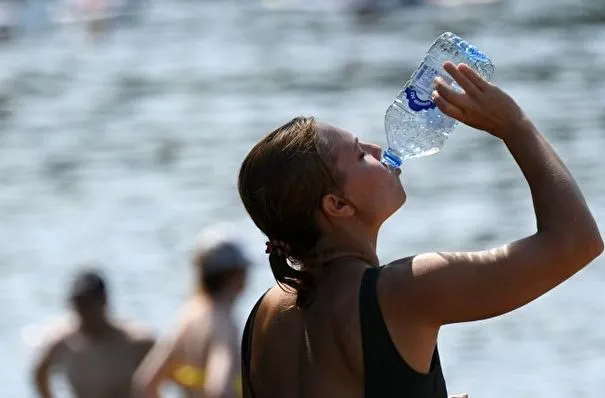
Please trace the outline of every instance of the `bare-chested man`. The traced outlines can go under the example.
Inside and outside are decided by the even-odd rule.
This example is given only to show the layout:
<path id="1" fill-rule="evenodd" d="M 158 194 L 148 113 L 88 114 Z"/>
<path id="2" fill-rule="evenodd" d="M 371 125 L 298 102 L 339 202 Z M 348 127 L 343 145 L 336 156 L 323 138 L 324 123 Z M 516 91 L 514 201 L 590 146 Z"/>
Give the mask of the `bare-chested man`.
<path id="1" fill-rule="evenodd" d="M 197 275 L 197 293 L 183 306 L 180 324 L 173 336 L 166 341 L 157 344 L 143 362 L 134 379 L 135 397 L 148 398 L 158 397 L 158 388 L 164 380 L 172 380 L 182 387 L 186 397 L 207 398 L 232 398 L 241 396 L 240 361 L 239 346 L 241 335 L 232 316 L 233 303 L 243 289 L 249 262 L 238 245 L 220 230 L 208 230 L 200 235 L 193 260 Z"/>
<path id="2" fill-rule="evenodd" d="M 45 345 L 36 362 L 34 372 L 36 388 L 40 397 L 49 398 L 53 396 L 49 384 L 50 371 L 57 369 L 64 373 L 71 387 L 73 395 L 78 398 L 130 398 L 132 377 L 136 369 L 153 344 L 151 334 L 138 327 L 119 324 L 109 319 L 106 309 L 107 305 L 107 294 L 104 280 L 97 272 L 86 270 L 78 273 L 73 282 L 70 295 L 70 301 L 75 313 L 75 319 L 59 330 L 55 330 L 51 339 Z"/>

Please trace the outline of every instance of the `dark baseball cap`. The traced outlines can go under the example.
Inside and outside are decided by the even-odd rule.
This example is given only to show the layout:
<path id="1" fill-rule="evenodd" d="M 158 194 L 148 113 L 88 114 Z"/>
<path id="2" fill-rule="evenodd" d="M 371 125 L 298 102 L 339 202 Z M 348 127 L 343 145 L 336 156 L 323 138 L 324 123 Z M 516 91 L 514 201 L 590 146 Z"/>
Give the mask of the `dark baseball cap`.
<path id="1" fill-rule="evenodd" d="M 232 270 L 243 269 L 247 269 L 251 264 L 242 247 L 233 234 L 223 228 L 215 227 L 204 230 L 198 235 L 194 249 L 193 255 L 195 265 L 201 268 L 204 273 L 209 274 Z"/>

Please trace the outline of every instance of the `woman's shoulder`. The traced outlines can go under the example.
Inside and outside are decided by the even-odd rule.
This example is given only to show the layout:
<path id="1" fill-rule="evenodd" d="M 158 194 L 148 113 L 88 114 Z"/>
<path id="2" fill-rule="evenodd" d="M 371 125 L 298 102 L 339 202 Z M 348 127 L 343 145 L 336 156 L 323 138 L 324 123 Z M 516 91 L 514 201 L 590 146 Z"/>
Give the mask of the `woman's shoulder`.
<path id="1" fill-rule="evenodd" d="M 257 313 L 257 318 L 275 317 L 284 316 L 298 311 L 298 307 L 296 305 L 296 292 L 287 287 L 283 287 L 277 284 L 276 284 L 265 292 L 259 299 L 257 303 L 258 310 Z"/>

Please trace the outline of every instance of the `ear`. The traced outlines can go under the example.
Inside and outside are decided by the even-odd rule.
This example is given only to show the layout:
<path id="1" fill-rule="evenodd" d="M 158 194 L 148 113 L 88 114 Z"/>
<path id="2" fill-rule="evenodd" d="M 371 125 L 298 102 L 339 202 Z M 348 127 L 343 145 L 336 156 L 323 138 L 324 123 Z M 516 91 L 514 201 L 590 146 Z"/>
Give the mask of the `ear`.
<path id="1" fill-rule="evenodd" d="M 321 203 L 321 207 L 323 212 L 328 216 L 343 218 L 344 217 L 350 217 L 355 214 L 355 210 L 351 203 L 342 197 L 331 193 L 323 196 Z"/>

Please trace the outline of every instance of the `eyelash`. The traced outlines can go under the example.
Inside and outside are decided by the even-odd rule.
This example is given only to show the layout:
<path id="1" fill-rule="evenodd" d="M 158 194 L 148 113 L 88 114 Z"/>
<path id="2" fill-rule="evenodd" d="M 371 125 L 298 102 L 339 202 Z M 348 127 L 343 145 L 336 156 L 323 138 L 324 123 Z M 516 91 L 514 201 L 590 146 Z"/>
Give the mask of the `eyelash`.
<path id="1" fill-rule="evenodd" d="M 359 155 L 359 159 L 362 160 L 367 154 L 368 153 L 364 151 Z"/>

